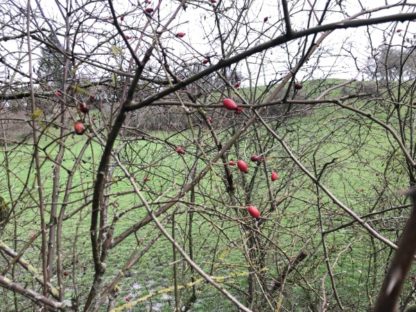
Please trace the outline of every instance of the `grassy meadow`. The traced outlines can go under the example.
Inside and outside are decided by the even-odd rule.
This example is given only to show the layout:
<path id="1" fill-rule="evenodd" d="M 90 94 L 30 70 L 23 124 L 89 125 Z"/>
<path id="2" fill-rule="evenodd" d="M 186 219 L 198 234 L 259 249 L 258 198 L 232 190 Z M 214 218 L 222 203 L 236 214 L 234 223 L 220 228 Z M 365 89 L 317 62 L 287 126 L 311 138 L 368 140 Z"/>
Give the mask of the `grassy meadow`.
<path id="1" fill-rule="evenodd" d="M 247 233 L 242 224 L 254 224 L 245 211 L 247 200 L 257 206 L 267 220 L 262 226 L 260 240 L 266 250 L 263 268 L 270 283 L 285 270 L 286 264 L 302 250 L 308 255 L 287 277 L 278 295 L 281 311 L 312 311 L 326 299 L 330 311 L 338 311 L 325 261 L 321 230 L 329 232 L 324 236 L 329 263 L 340 300 L 346 311 L 365 311 L 374 303 L 391 251 L 387 246 L 371 237 L 342 210 L 300 170 L 280 144 L 259 125 L 255 124 L 228 153 L 228 159 L 245 159 L 248 163 L 252 153 L 259 153 L 259 146 L 265 147 L 266 164 L 249 162 L 250 172 L 245 175 L 231 168 L 236 190 L 231 196 L 226 192 L 221 161 L 213 165 L 210 171 L 194 189 L 194 199 L 188 194 L 159 219 L 189 253 L 190 232 L 192 236 L 192 251 L 195 262 L 244 303 L 249 266 L 244 246 L 247 242 Z M 361 216 L 404 204 L 405 199 L 398 191 L 408 186 L 404 159 L 397 145 L 383 128 L 353 113 L 332 105 L 320 105 L 307 113 L 285 120 L 275 130 L 290 147 L 293 153 L 312 174 L 320 176 L 320 182 L 343 203 Z M 94 138 L 90 143 L 85 136 L 70 136 L 64 141 L 65 151 L 59 186 L 58 214 L 63 204 L 63 192 L 67 186 L 69 172 L 75 172 L 65 212 L 62 253 L 64 268 L 67 272 L 64 281 L 66 299 L 77 298 L 84 300 L 91 284 L 93 270 L 89 232 L 93 187 L 102 147 Z M 208 130 L 202 128 L 198 141 L 204 153 L 190 143 L 194 134 L 190 131 L 178 133 L 154 132 L 149 138 L 117 142 L 115 149 L 138 183 L 144 196 L 154 210 L 177 194 L 189 179 L 189 169 L 195 166 L 197 174 L 206 166 L 216 150 Z M 119 282 L 113 307 L 119 307 L 159 291 L 124 311 L 172 311 L 174 306 L 173 270 L 176 265 L 179 286 L 192 282 L 192 271 L 177 252 L 175 262 L 171 243 L 161 236 Z M 4 173 L 0 185 L 0 193 L 6 200 L 15 204 L 11 221 L 3 228 L 2 241 L 15 250 L 21 250 L 40 227 L 39 206 L 30 145 L 9 146 L 3 148 L 0 159 Z M 114 225 L 114 238 L 147 215 L 146 210 L 119 168 L 115 167 L 106 193 L 109 207 L 108 222 Z M 110 250 L 103 283 L 109 283 L 136 250 L 142 250 L 160 234 L 154 224 L 150 223 Z M 56 134 L 52 130 L 41 139 L 42 183 L 46 207 L 50 207 L 54 165 L 52 161 L 58 151 L 58 144 L 47 145 Z M 190 311 L 236 311 L 235 307 L 204 282 L 196 282 L 196 299 Z M 403 207 L 365 219 L 383 235 L 395 242 L 410 208 Z M 40 270 L 40 236 L 22 256 Z M 36 286 L 29 273 L 16 267 L 15 279 Z M 357 105 L 373 112 L 381 119 L 385 117 L 383 110 L 363 102 Z M 191 297 L 193 288 L 188 287 L 178 290 L 183 304 Z M 218 131 L 223 143 L 232 136 L 233 127 Z M 11 305 L 12 295 L 3 290 L 0 301 Z M 176 145 L 186 145 L 186 155 L 180 156 L 173 150 Z M 280 177 L 273 184 L 268 181 L 271 170 L 276 170 Z M 270 193 L 278 207 L 271 212 Z M 74 167 L 80 153 L 82 157 L 78 168 Z M 408 282 L 404 294 L 410 291 Z M 194 280 L 201 278 L 194 272 Z M 2 266 L 8 265 L 3 257 Z"/>

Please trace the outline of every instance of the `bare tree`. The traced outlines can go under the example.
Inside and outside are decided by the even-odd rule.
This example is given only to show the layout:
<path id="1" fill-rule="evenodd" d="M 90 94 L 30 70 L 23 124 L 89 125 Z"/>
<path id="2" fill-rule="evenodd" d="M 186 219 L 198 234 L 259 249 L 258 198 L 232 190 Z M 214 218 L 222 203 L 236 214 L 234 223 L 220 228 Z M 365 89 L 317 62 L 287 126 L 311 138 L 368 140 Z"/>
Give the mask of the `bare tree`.
<path id="1" fill-rule="evenodd" d="M 0 130 L 2 179 L 0 183 L 1 215 L 1 302 L 12 310 L 82 311 L 173 310 L 305 311 L 362 310 L 372 309 L 410 206 L 397 190 L 415 185 L 414 102 L 414 5 L 404 1 L 370 4 L 336 1 L 187 1 L 64 1 L 0 1 L 0 103 Z M 410 306 L 414 293 L 414 279 L 400 276 L 403 289 L 399 301 L 400 310 Z M 348 79 L 338 79 L 343 70 Z"/>

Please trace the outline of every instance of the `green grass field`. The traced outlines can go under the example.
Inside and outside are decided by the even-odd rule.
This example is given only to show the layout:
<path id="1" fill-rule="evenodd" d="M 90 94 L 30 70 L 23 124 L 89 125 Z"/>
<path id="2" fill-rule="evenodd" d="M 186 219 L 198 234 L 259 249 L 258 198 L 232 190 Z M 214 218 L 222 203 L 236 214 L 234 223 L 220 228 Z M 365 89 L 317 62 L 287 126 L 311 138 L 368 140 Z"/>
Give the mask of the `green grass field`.
<path id="1" fill-rule="evenodd" d="M 221 284 L 244 302 L 247 289 L 247 256 L 243 247 L 247 242 L 247 231 L 242 225 L 242 221 L 254 225 L 245 212 L 248 184 L 252 184 L 249 201 L 257 206 L 267 220 L 261 228 L 261 243 L 266 251 L 264 260 L 267 279 L 272 283 L 274 278 L 282 273 L 288 262 L 302 250 L 308 254 L 305 260 L 289 275 L 279 296 L 285 311 L 306 311 L 319 304 L 326 292 L 329 310 L 337 310 L 324 258 L 319 220 L 321 213 L 323 231 L 330 231 L 353 220 L 320 190 L 318 195 L 315 185 L 296 165 L 278 142 L 257 125 L 260 140 L 253 135 L 255 129 L 251 129 L 228 154 L 228 159 L 248 159 L 261 146 L 267 150 L 265 167 L 250 162 L 250 174 L 244 175 L 232 168 L 236 190 L 230 197 L 225 190 L 222 165 L 219 161 L 195 188 L 195 202 L 188 194 L 159 219 L 172 232 L 172 216 L 175 215 L 175 238 L 189 253 L 189 220 L 192 211 L 192 244 L 194 260 L 210 275 L 229 278 L 221 280 Z M 307 169 L 315 175 L 325 168 L 320 180 L 337 198 L 361 216 L 405 203 L 398 191 L 408 185 L 405 161 L 398 147 L 384 129 L 335 106 L 320 106 L 305 115 L 292 117 L 275 129 Z M 63 195 L 69 172 L 75 172 L 65 212 L 67 218 L 64 222 L 62 256 L 68 275 L 64 280 L 66 298 L 79 297 L 83 301 L 91 285 L 93 271 L 89 232 L 93 184 L 102 148 L 97 142 L 88 143 L 79 167 L 73 168 L 86 142 L 86 136 L 70 136 L 64 143 L 66 147 L 61 173 L 58 212 L 62 207 Z M 198 173 L 215 153 L 212 139 L 205 128 L 199 139 L 204 154 L 189 143 L 193 135 L 189 131 L 174 136 L 161 132 L 153 133 L 154 140 L 118 141 L 115 150 L 141 186 L 141 191 L 154 210 L 177 194 L 188 178 L 189 169 L 195 164 Z M 373 239 L 356 223 L 324 236 L 330 264 L 340 301 L 348 311 L 364 311 L 374 303 L 391 251 L 383 244 Z M 12 221 L 3 230 L 2 241 L 19 251 L 40 227 L 37 190 L 34 186 L 35 173 L 31 164 L 32 146 L 8 146 L 8 153 L 0 153 L 0 162 L 5 169 L 7 159 L 11 184 L 8 186 L 6 177 L 0 183 L 0 192 L 6 200 L 16 202 Z M 126 295 L 136 299 L 173 286 L 173 266 L 178 270 L 178 286 L 191 282 L 191 270 L 179 255 L 174 263 L 172 245 L 162 236 L 119 283 L 119 293 L 115 300 L 116 307 L 126 303 Z M 116 219 L 114 238 L 146 216 L 147 212 L 119 168 L 114 169 L 108 189 L 109 224 Z M 109 282 L 119 271 L 133 252 L 141 250 L 158 235 L 158 229 L 151 223 L 110 250 L 104 282 Z M 214 289 L 205 283 L 196 283 L 197 299 L 191 311 L 232 311 L 236 309 Z M 408 212 L 408 208 L 394 210 L 370 219 L 370 224 L 395 243 Z M 50 207 L 53 173 L 53 164 L 50 160 L 57 152 L 57 143 L 41 152 L 43 181 L 46 207 Z M 136 305 L 132 311 L 172 311 L 174 304 L 173 291 L 169 290 Z M 37 268 L 41 268 L 38 238 L 23 256 Z M 275 211 L 270 211 L 271 204 L 267 181 L 271 170 L 279 171 L 280 179 L 269 186 L 273 200 L 280 203 Z M 16 279 L 34 286 L 30 274 L 17 268 Z M 187 154 L 183 157 L 177 155 L 172 147 L 179 144 L 187 145 Z M 191 288 L 179 290 L 182 304 L 191 297 Z M 220 138 L 224 141 L 231 137 L 232 128 L 220 131 Z M 10 303 L 12 298 L 4 291 L 3 301 Z M 46 137 L 40 143 L 41 148 L 47 145 L 50 139 Z M 384 118 L 383 112 L 374 110 L 378 117 Z M 362 104 L 367 109 L 374 109 L 368 104 Z M 14 241 L 15 230 L 18 238 Z"/>

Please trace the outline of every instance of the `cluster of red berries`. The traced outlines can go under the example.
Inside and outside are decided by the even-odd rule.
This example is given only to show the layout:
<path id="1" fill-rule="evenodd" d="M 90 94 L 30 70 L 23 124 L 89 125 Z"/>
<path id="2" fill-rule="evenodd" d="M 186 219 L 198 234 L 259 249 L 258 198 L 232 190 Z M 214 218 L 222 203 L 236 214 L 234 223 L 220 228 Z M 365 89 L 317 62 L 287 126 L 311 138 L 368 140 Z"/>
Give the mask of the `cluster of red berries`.
<path id="1" fill-rule="evenodd" d="M 233 160 L 230 160 L 228 164 L 230 165 L 228 166 L 234 166 L 237 164 L 238 169 L 242 172 L 244 173 L 248 173 L 249 167 L 247 163 L 243 160 L 238 160 L 237 163 Z M 248 213 L 254 218 L 258 219 L 260 216 L 260 212 L 257 207 L 253 206 L 254 205 L 249 205 L 247 208 Z M 252 157 L 251 155 L 251 160 L 257 162 L 264 160 L 264 156 L 254 155 Z M 274 171 L 272 171 L 271 176 L 271 181 L 276 181 L 279 177 L 278 173 Z"/>
<path id="2" fill-rule="evenodd" d="M 248 173 L 249 167 L 247 163 L 243 160 L 238 160 L 237 163 L 233 160 L 230 160 L 228 164 L 229 166 L 233 166 L 237 165 L 239 170 L 244 173 Z M 224 107 L 229 110 L 242 111 L 242 110 L 232 99 L 226 98 L 223 101 Z M 252 217 L 256 218 L 256 219 L 260 217 L 260 212 L 257 207 L 252 205 L 247 206 L 247 210 Z M 251 155 L 251 161 L 259 163 L 264 160 L 264 156 L 258 155 Z M 272 170 L 271 177 L 271 181 L 276 181 L 279 177 L 278 173 Z M 296 84 L 295 87 L 297 89 L 301 89 L 301 84 L 300 87 Z M 234 85 L 237 89 L 240 85 L 238 81 L 238 85 Z"/>
<path id="3" fill-rule="evenodd" d="M 81 135 L 86 131 L 86 128 L 84 124 L 81 120 L 79 120 L 74 123 L 73 127 L 76 134 Z M 80 102 L 80 103 L 78 106 L 79 111 L 84 114 L 86 114 L 89 112 L 89 108 L 87 104 L 84 102 Z M 63 96 L 63 92 L 61 90 L 57 89 L 54 93 L 55 96 L 59 97 Z M 92 101 L 95 100 L 95 96 L 91 95 L 89 99 Z"/>

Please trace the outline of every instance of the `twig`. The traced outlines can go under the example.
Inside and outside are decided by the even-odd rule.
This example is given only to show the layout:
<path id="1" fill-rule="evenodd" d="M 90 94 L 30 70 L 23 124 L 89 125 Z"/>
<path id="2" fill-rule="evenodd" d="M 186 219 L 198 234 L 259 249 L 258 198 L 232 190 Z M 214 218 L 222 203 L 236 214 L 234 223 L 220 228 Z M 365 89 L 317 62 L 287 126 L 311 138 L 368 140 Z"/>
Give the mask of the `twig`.
<path id="1" fill-rule="evenodd" d="M 356 213 L 337 198 L 307 169 L 293 153 L 292 151 L 285 141 L 272 129 L 270 127 L 258 113 L 254 111 L 257 117 L 269 132 L 272 135 L 276 138 L 290 157 L 297 165 L 314 183 L 320 187 L 329 198 L 337 205 L 341 208 L 349 215 L 354 219 L 363 227 L 373 236 L 387 245 L 394 249 L 397 249 L 397 246 L 391 241 L 387 238 L 382 235 L 373 228 L 364 220 Z"/>
<path id="2" fill-rule="evenodd" d="M 209 275 L 198 266 L 189 256 L 185 251 L 172 237 L 165 228 L 160 222 L 155 215 L 152 209 L 149 205 L 147 201 L 142 194 L 139 187 L 134 179 L 129 172 L 114 154 L 114 158 L 115 158 L 120 168 L 124 173 L 129 180 L 133 187 L 137 195 L 143 203 L 147 211 L 151 218 L 156 224 L 161 233 L 167 238 L 190 266 L 210 284 L 218 290 L 227 298 L 237 306 L 241 310 L 247 312 L 251 312 L 251 310 L 245 306 L 236 298 L 224 288 L 219 284 Z"/>
<path id="3" fill-rule="evenodd" d="M 127 310 L 132 308 L 141 302 L 145 302 L 151 298 L 160 295 L 174 291 L 174 286 L 164 288 L 156 291 L 152 291 L 148 294 L 144 296 L 130 302 L 122 305 L 110 311 L 112 312 L 119 312 Z M 218 282 L 222 282 L 228 279 L 235 277 L 242 277 L 251 274 L 250 272 L 243 272 L 231 274 L 227 276 L 212 276 L 212 279 Z M 189 288 L 205 282 L 205 279 L 201 278 L 196 280 L 182 285 L 178 285 L 178 290 Z"/>
<path id="4" fill-rule="evenodd" d="M 375 306 L 374 312 L 390 312 L 398 311 L 398 299 L 406 276 L 410 268 L 416 249 L 416 189 L 412 188 L 408 193 L 412 201 L 412 209 L 411 214 L 406 224 L 399 242 L 397 251 L 396 251 L 388 271 L 386 275 Z"/>
<path id="5" fill-rule="evenodd" d="M 307 256 L 307 254 L 303 251 L 301 251 L 291 263 L 288 263 L 286 267 L 281 274 L 274 283 L 272 287 L 270 292 L 273 293 L 280 289 L 283 284 L 284 281 L 289 274 L 296 268 L 298 264 L 304 260 Z"/>
<path id="6" fill-rule="evenodd" d="M 18 263 L 26 270 L 33 275 L 34 278 L 42 285 L 43 285 L 43 279 L 35 267 L 34 267 L 27 261 L 21 257 L 21 254 L 19 254 L 0 240 L 0 249 L 4 252 L 9 256 L 14 258 L 13 261 Z M 59 291 L 48 282 L 47 285 L 52 295 L 57 298 L 59 297 Z"/>
<path id="7" fill-rule="evenodd" d="M 5 288 L 20 294 L 24 296 L 37 304 L 47 307 L 56 311 L 71 307 L 71 302 L 58 302 L 42 295 L 30 289 L 26 288 L 20 284 L 16 283 L 1 275 L 0 276 L 0 285 Z"/>

